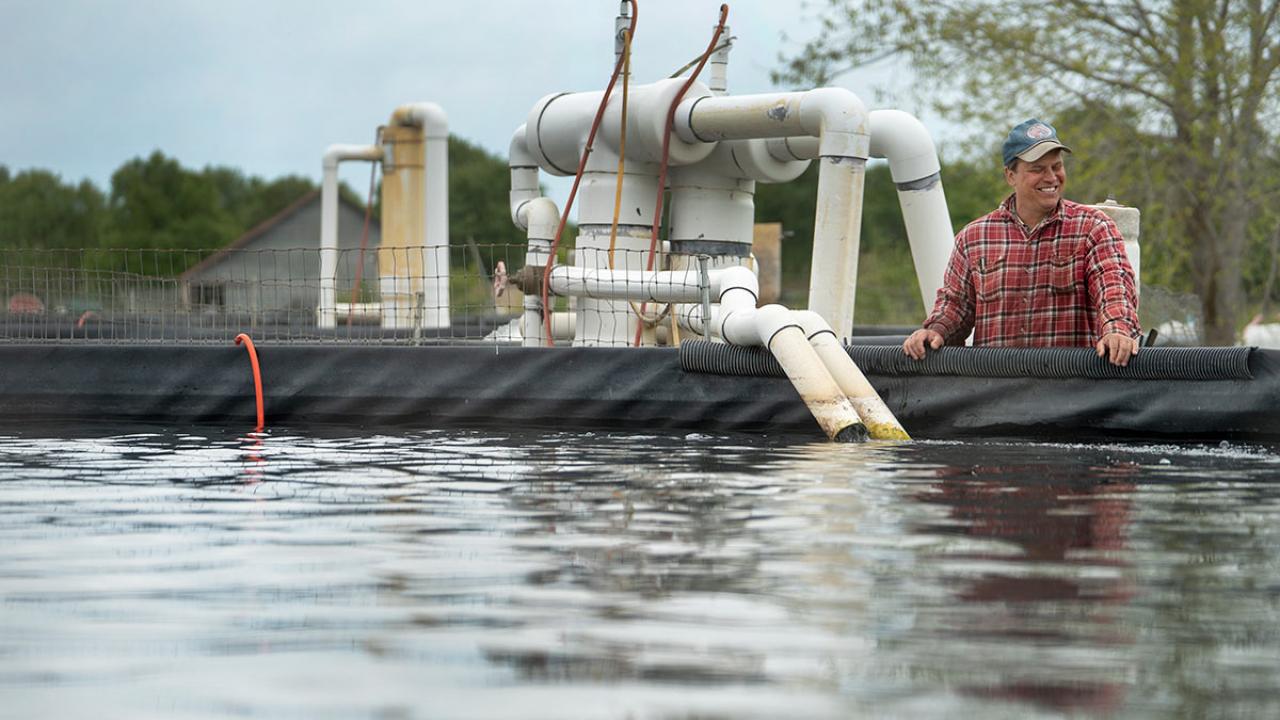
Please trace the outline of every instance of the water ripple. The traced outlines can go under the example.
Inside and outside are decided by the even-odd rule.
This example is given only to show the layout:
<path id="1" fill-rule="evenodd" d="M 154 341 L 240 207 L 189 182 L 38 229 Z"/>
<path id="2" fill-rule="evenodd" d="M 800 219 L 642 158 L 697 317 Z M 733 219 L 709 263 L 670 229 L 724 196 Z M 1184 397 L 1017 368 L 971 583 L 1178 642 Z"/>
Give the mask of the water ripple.
<path id="1" fill-rule="evenodd" d="M 409 432 L 371 435 L 288 430 L 243 434 L 205 427 L 114 429 L 81 427 L 0 432 L 0 689 L 13 716 L 201 717 L 226 715 L 320 717 L 1018 717 L 1071 714 L 1275 716 L 1274 673 L 1280 662 L 1280 495 L 1273 483 L 1280 459 L 1270 448 L 1246 446 L 922 442 L 839 446 L 780 437 L 703 434 Z"/>

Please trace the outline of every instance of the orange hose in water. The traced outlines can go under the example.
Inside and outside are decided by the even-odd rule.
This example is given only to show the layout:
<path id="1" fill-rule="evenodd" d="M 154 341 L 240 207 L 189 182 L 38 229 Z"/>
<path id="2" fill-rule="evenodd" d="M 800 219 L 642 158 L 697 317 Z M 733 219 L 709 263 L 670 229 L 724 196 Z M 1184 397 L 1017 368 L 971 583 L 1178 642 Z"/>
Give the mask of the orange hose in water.
<path id="1" fill-rule="evenodd" d="M 264 412 L 264 402 L 262 382 L 259 361 L 254 344 L 250 336 L 244 333 L 240 333 L 233 339 L 236 345 L 242 344 L 246 347 L 250 360 L 254 384 L 256 401 L 257 423 L 254 431 L 260 431 L 265 427 Z"/>
<path id="2" fill-rule="evenodd" d="M 664 201 L 665 185 L 669 162 L 670 139 L 673 128 L 675 113 L 685 94 L 699 75 L 709 58 L 716 48 L 716 44 L 723 33 L 729 10 L 728 3 L 721 5 L 719 19 L 711 40 L 693 72 L 683 85 L 669 107 L 666 119 L 663 139 L 662 156 L 658 181 L 658 194 L 653 221 L 651 240 L 646 270 L 651 272 L 654 268 L 655 257 Z M 643 325 L 642 320 L 637 326 L 633 346 L 640 347 Z M 639 315 L 643 316 L 645 304 L 641 304 Z"/>
<path id="3" fill-rule="evenodd" d="M 551 273 L 562 234 L 564 229 L 592 148 L 593 143 L 612 91 L 623 68 L 628 53 L 623 53 L 619 57 L 602 97 L 588 135 L 585 147 L 567 200 L 560 219 L 544 269 L 541 296 L 547 347 L 555 346 L 552 331 L 552 309 L 549 302 L 549 285 Z M 628 31 L 628 39 L 633 38 L 638 16 L 637 0 L 628 0 L 632 8 L 631 22 Z"/>

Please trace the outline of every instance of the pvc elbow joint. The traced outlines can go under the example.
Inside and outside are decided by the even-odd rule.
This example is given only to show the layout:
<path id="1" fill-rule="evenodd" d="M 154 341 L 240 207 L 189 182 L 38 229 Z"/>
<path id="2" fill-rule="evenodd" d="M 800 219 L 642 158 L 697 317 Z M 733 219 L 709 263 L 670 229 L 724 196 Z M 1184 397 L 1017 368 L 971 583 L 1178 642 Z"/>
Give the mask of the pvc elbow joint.
<path id="1" fill-rule="evenodd" d="M 347 160 L 359 160 L 378 161 L 383 159 L 384 150 L 382 146 L 375 145 L 335 144 L 327 148 L 322 157 L 322 167 L 329 170 L 336 169 L 340 162 Z"/>
<path id="2" fill-rule="evenodd" d="M 745 267 L 735 266 L 721 269 L 713 276 L 714 290 L 720 304 L 740 307 L 749 302 L 749 307 L 754 308 L 759 297 L 758 280 L 754 272 Z M 731 295 L 731 291 L 739 291 Z"/>
<path id="3" fill-rule="evenodd" d="M 826 332 L 835 336 L 835 333 L 828 322 L 819 314 L 810 310 L 797 310 L 792 312 L 793 318 L 799 325 L 807 337 L 811 339 L 816 335 Z"/>
<path id="4" fill-rule="evenodd" d="M 914 115 L 898 110 L 874 110 L 869 115 L 870 139 L 870 156 L 888 160 L 893 181 L 898 184 L 912 183 L 929 178 L 941 172 L 936 147 L 927 129 Z"/>
<path id="5" fill-rule="evenodd" d="M 777 333 L 788 327 L 800 328 L 791 311 L 781 305 L 773 304 L 757 308 L 755 315 L 756 330 L 760 338 L 760 344 L 767 349 Z"/>
<path id="6" fill-rule="evenodd" d="M 800 103 L 800 119 L 805 131 L 820 138 L 819 155 L 826 157 L 851 157 L 866 159 L 870 156 L 870 135 L 868 113 L 864 104 L 858 96 L 846 89 L 829 87 L 815 89 L 804 93 Z"/>
<path id="7" fill-rule="evenodd" d="M 559 211 L 554 201 L 544 197 L 538 197 L 522 204 L 518 210 L 517 222 L 528 229 L 527 235 L 529 239 L 550 240 L 554 238 L 560 219 Z"/>
<path id="8" fill-rule="evenodd" d="M 447 115 L 441 106 L 432 102 L 418 102 L 399 106 L 393 112 L 391 118 L 393 124 L 422 128 L 424 137 L 433 139 L 448 138 L 448 126 Z"/>

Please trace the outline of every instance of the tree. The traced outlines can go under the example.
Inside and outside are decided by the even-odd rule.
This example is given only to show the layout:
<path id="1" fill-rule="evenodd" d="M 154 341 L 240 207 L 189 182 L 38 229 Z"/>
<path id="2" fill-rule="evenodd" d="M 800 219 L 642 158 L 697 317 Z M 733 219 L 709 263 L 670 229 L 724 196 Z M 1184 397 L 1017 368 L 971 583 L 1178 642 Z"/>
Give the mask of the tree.
<path id="1" fill-rule="evenodd" d="M 1203 304 L 1209 342 L 1230 344 L 1245 311 L 1244 266 L 1248 242 L 1266 242 L 1259 211 L 1280 198 L 1280 188 L 1264 174 L 1274 152 L 1280 37 L 1276 22 L 1280 0 L 1066 0 L 1050 3 L 1028 0 L 954 0 L 924 4 L 895 0 L 829 0 L 821 17 L 823 33 L 787 60 L 777 79 L 825 82 L 846 69 L 894 54 L 911 61 L 926 88 L 950 115 L 980 124 L 990 132 L 1033 114 L 1050 119 L 1071 108 L 1117 135 L 1110 139 L 1124 150 L 1112 156 L 1091 159 L 1110 183 L 1127 189 L 1136 179 L 1163 194 L 1170 235 L 1162 252 L 1148 262 L 1183 264 Z M 1066 138 L 1086 129 L 1057 122 Z"/>
<path id="2" fill-rule="evenodd" d="M 83 181 L 77 185 L 64 184 L 59 176 L 46 170 L 27 170 L 11 176 L 7 168 L 0 166 L 0 249 L 72 249 L 97 245 L 104 217 L 105 198 L 91 182 Z"/>
<path id="3" fill-rule="evenodd" d="M 232 211 L 227 208 L 217 182 L 212 178 L 183 168 L 178 161 L 155 151 L 145 160 L 135 157 L 112 174 L 110 201 L 111 216 L 106 235 L 106 247 L 199 250 L 218 248 L 235 238 L 241 229 Z"/>
<path id="4" fill-rule="evenodd" d="M 450 243 L 455 247 L 466 248 L 469 255 L 480 254 L 486 269 L 491 270 L 498 259 L 504 259 L 508 266 L 523 265 L 523 257 L 511 257 L 512 246 L 524 247 L 525 234 L 517 229 L 511 221 L 509 200 L 510 172 L 506 162 L 461 138 L 449 136 L 449 168 Z"/>

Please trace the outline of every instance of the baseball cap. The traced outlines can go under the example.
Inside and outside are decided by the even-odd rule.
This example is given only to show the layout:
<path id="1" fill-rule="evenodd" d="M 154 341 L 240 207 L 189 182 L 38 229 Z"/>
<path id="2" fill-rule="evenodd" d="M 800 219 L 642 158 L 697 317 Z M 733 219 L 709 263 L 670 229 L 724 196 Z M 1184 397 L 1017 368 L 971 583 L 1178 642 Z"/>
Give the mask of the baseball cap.
<path id="1" fill-rule="evenodd" d="M 1059 149 L 1069 153 L 1071 149 L 1059 141 L 1056 130 L 1049 124 L 1034 118 L 1024 121 L 1013 128 L 1009 133 L 1003 147 L 1003 159 L 1005 167 L 1011 166 L 1015 158 L 1030 162 L 1034 162 L 1052 150 Z"/>

